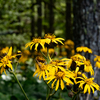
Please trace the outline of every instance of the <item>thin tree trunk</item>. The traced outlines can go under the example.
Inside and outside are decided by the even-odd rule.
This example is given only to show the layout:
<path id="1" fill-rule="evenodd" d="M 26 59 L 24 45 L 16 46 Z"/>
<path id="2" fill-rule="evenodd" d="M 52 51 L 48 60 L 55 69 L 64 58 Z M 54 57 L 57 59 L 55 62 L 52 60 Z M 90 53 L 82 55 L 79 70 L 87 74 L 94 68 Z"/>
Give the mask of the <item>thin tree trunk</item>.
<path id="1" fill-rule="evenodd" d="M 35 32 L 35 26 L 34 17 L 33 12 L 34 14 L 34 4 L 33 6 L 34 1 L 32 0 L 31 1 L 31 6 L 32 4 L 31 9 L 31 35 L 32 33 L 31 37 L 31 41 L 35 35 L 34 36 Z"/>
<path id="2" fill-rule="evenodd" d="M 48 4 L 44 3 L 45 4 L 44 7 L 44 20 L 46 24 L 44 26 L 44 33 L 47 34 L 48 32 L 48 27 L 47 23 L 48 19 Z"/>
<path id="3" fill-rule="evenodd" d="M 53 6 L 50 5 L 54 5 L 54 0 L 50 0 L 49 11 L 49 33 L 54 33 L 54 15 Z"/>
<path id="4" fill-rule="evenodd" d="M 72 39 L 71 24 L 71 2 L 70 2 L 66 0 L 66 31 L 65 35 L 66 39 Z"/>
<path id="5" fill-rule="evenodd" d="M 80 14 L 80 9 L 81 11 L 80 4 L 81 4 L 80 0 L 73 0 L 73 13 L 74 17 L 73 22 L 73 40 L 75 44 L 75 49 L 76 47 L 81 45 L 81 39 L 80 41 L 81 34 L 80 36 L 81 27 Z"/>
<path id="6" fill-rule="evenodd" d="M 38 15 L 37 26 L 37 30 L 38 36 L 40 36 L 41 38 L 42 34 L 42 11 L 41 0 L 37 0 L 38 8 Z"/>

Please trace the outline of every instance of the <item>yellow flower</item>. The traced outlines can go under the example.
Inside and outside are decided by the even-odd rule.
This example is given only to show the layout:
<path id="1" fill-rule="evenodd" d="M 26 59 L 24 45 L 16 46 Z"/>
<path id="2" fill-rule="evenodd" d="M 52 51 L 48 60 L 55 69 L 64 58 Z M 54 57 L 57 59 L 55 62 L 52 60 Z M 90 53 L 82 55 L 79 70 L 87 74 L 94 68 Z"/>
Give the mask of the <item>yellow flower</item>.
<path id="1" fill-rule="evenodd" d="M 67 59 L 68 58 L 64 58 L 60 60 L 51 60 L 50 62 L 50 66 L 52 66 L 58 69 L 58 68 L 62 68 L 62 67 L 66 69 L 67 67 L 68 69 L 71 64 L 71 60 Z"/>
<path id="2" fill-rule="evenodd" d="M 0 62 L 1 72 L 0 73 L 2 74 L 3 70 L 6 75 L 6 71 L 5 70 L 9 68 L 12 70 L 13 70 L 13 68 L 11 62 L 13 62 L 9 60 L 7 56 L 6 56 L 2 58 Z"/>
<path id="3" fill-rule="evenodd" d="M 25 63 L 28 59 L 28 56 L 22 55 L 21 56 L 19 60 L 19 62 Z"/>
<path id="4" fill-rule="evenodd" d="M 94 78 L 87 78 L 85 74 L 82 74 L 82 77 L 78 77 L 82 80 L 77 82 L 78 84 L 79 82 L 79 88 L 83 89 L 84 87 L 84 95 L 88 90 L 89 95 L 91 92 L 91 90 L 94 94 L 95 89 L 98 90 L 99 90 L 100 86 L 99 88 L 99 85 L 94 82 L 93 83 Z"/>
<path id="5" fill-rule="evenodd" d="M 64 44 L 65 48 L 70 50 L 74 48 L 74 42 L 72 40 L 68 40 L 64 42 Z"/>
<path id="6" fill-rule="evenodd" d="M 68 52 L 65 51 L 61 52 L 62 57 L 63 56 L 66 56 L 68 54 L 66 53 Z"/>
<path id="7" fill-rule="evenodd" d="M 96 61 L 95 66 L 96 67 L 100 68 L 100 56 L 95 55 L 96 57 L 95 56 L 94 61 Z"/>
<path id="8" fill-rule="evenodd" d="M 1 52 L 2 53 L 4 54 L 8 52 L 9 48 L 10 47 L 6 47 L 2 49 Z"/>
<path id="9" fill-rule="evenodd" d="M 78 52 L 82 52 L 82 51 L 90 53 L 92 53 L 92 50 L 90 48 L 81 46 L 82 47 L 77 47 L 76 50 Z"/>
<path id="10" fill-rule="evenodd" d="M 46 43 L 48 42 L 44 39 L 38 38 L 33 38 L 33 40 L 25 45 L 25 47 L 26 49 L 29 45 L 31 51 L 33 46 L 34 50 L 36 50 L 36 52 L 38 48 L 39 49 L 43 48 L 44 49 L 45 42 Z"/>
<path id="11" fill-rule="evenodd" d="M 12 64 L 10 63 L 12 63 L 11 59 L 16 57 L 14 56 L 12 56 L 12 47 L 10 47 L 8 51 L 9 52 L 5 52 L 7 53 L 0 61 L 1 72 L 2 74 L 3 70 L 6 75 L 6 71 L 5 70 L 9 68 L 12 70 L 13 70 Z"/>
<path id="12" fill-rule="evenodd" d="M 52 43 L 58 44 L 59 43 L 63 44 L 63 42 L 61 42 L 65 40 L 62 38 L 55 38 L 57 37 L 53 34 L 45 34 L 44 38 L 47 39 L 51 40 L 50 41 L 50 45 Z"/>
<path id="13" fill-rule="evenodd" d="M 90 61 L 91 60 L 87 60 L 83 63 L 87 66 L 84 67 L 84 71 L 86 72 L 90 72 L 92 76 L 93 74 L 94 76 L 94 71 L 92 67 L 92 65 Z"/>
<path id="14" fill-rule="evenodd" d="M 70 58 L 74 61 L 78 61 L 82 62 L 86 61 L 86 58 L 83 56 L 79 54 L 77 54 L 73 56 Z"/>
<path id="15" fill-rule="evenodd" d="M 25 63 L 28 59 L 31 54 L 29 50 L 23 50 L 21 54 L 20 53 L 19 56 L 22 56 L 19 58 L 19 62 Z M 18 54 L 17 53 L 16 57 L 18 55 Z"/>
<path id="16" fill-rule="evenodd" d="M 100 68 L 100 62 L 97 61 L 95 65 L 95 67 L 96 67 Z"/>
<path id="17" fill-rule="evenodd" d="M 96 61 L 100 62 L 100 56 L 95 55 L 96 57 L 95 56 L 94 61 Z"/>
<path id="18" fill-rule="evenodd" d="M 80 71 L 81 69 L 83 72 L 85 64 L 84 63 L 86 60 L 87 59 L 83 56 L 79 54 L 77 54 L 71 57 L 72 61 L 72 64 L 70 68 L 72 69 L 70 70 L 75 70 L 78 66 Z"/>
<path id="19" fill-rule="evenodd" d="M 72 76 L 73 78 L 72 74 L 67 71 L 66 71 L 63 69 L 64 70 L 60 69 L 57 70 L 53 67 L 54 68 L 50 69 L 49 76 L 44 80 L 49 80 L 47 83 L 47 84 L 51 82 L 52 80 L 51 88 L 53 88 L 56 82 L 55 92 L 56 91 L 57 91 L 59 87 L 60 86 L 62 90 L 63 90 L 65 86 L 64 87 L 64 82 L 67 82 L 69 84 L 73 84 L 73 83 L 70 79 Z"/>
<path id="20" fill-rule="evenodd" d="M 50 67 L 49 65 L 45 65 L 44 63 L 39 62 L 37 63 L 36 64 L 36 70 L 33 75 L 34 77 L 36 73 L 38 78 L 39 75 L 39 79 L 40 81 L 42 76 L 44 80 L 46 75 L 48 78 L 48 71 Z"/>
<path id="21" fill-rule="evenodd" d="M 10 68 L 12 70 L 13 69 L 12 66 L 11 62 L 13 62 L 10 60 L 16 56 L 12 56 L 12 47 L 10 47 L 9 51 L 8 51 L 6 56 L 3 57 L 0 61 L 1 73 L 4 71 L 6 75 L 5 69 L 6 70 L 8 68 Z"/>
<path id="22" fill-rule="evenodd" d="M 49 47 L 49 52 L 50 56 L 52 54 L 54 54 L 54 49 L 50 48 Z M 45 49 L 41 49 L 42 52 L 46 54 L 47 54 L 47 48 L 43 48 Z"/>

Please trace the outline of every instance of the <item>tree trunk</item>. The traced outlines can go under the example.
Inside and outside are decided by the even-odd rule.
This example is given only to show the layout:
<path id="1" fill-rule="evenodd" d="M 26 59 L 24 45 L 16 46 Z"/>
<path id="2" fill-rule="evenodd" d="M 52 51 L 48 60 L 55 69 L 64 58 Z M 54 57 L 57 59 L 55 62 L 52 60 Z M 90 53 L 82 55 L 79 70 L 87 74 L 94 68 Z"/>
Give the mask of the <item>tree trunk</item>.
<path id="1" fill-rule="evenodd" d="M 69 39 L 73 40 L 72 39 L 72 37 L 71 24 L 71 1 L 68 1 L 66 0 L 66 33 L 65 34 L 66 40 Z"/>
<path id="2" fill-rule="evenodd" d="M 100 44 L 99 46 L 100 42 L 100 0 L 74 0 L 74 9 L 73 7 L 74 13 L 74 34 L 75 32 L 74 37 L 74 41 L 76 45 L 76 47 L 79 46 L 84 45 L 82 46 L 86 46 L 92 49 L 93 53 L 88 56 L 89 59 L 90 57 L 90 61 L 91 61 L 95 72 L 96 72 L 95 69 L 97 69 L 93 66 L 95 66 L 94 59 L 95 55 L 99 55 L 100 57 Z M 100 69 L 99 71 L 95 78 L 95 82 L 99 84 L 100 86 L 100 78 L 99 80 L 100 74 Z M 91 95 L 93 94 L 89 95 L 88 100 L 93 100 L 93 95 Z M 82 99 L 85 100 L 86 100 L 86 96 Z M 95 95 L 97 93 L 96 91 Z"/>
<path id="3" fill-rule="evenodd" d="M 48 32 L 48 24 L 47 26 L 48 20 L 48 4 L 46 3 L 44 3 L 44 22 L 45 20 L 44 29 L 44 33 L 47 34 Z"/>
<path id="4" fill-rule="evenodd" d="M 80 19 L 81 14 L 80 16 L 81 12 L 80 14 L 81 9 L 79 8 L 81 8 L 80 5 L 81 4 L 80 0 L 73 0 L 73 13 L 74 17 L 73 22 L 73 40 L 75 44 L 75 49 L 78 45 L 79 47 L 81 43 L 80 37 L 82 36 L 80 36 L 81 26 L 81 17 Z"/>
<path id="5" fill-rule="evenodd" d="M 42 11 L 41 0 L 37 0 L 38 8 L 38 15 L 37 26 L 37 30 L 38 36 L 40 36 L 41 38 L 42 34 Z"/>
<path id="6" fill-rule="evenodd" d="M 53 10 L 54 0 L 50 0 L 49 3 L 50 3 L 49 8 L 49 33 L 54 33 L 54 11 Z M 52 6 L 51 7 L 51 5 L 52 5 Z"/>
<path id="7" fill-rule="evenodd" d="M 32 33 L 31 37 L 31 41 L 35 35 L 34 36 L 35 32 L 35 26 L 34 17 L 33 12 L 34 14 L 34 4 L 33 6 L 34 1 L 32 0 L 31 1 L 31 35 Z"/>

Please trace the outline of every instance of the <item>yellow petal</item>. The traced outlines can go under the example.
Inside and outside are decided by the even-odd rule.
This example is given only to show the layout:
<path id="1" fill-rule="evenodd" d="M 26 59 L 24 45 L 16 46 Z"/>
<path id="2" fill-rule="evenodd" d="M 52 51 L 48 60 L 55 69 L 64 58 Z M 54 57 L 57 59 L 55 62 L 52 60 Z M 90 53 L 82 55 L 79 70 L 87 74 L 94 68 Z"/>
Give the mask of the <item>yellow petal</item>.
<path id="1" fill-rule="evenodd" d="M 37 72 L 36 70 L 33 75 L 33 78 Z"/>
<path id="2" fill-rule="evenodd" d="M 45 81 L 45 72 L 43 70 L 43 78 Z"/>
<path id="3" fill-rule="evenodd" d="M 90 86 L 93 92 L 94 94 L 94 88 L 91 86 Z"/>
<path id="4" fill-rule="evenodd" d="M 65 71 L 65 68 L 59 66 L 59 70 L 60 69 L 63 71 Z"/>
<path id="5" fill-rule="evenodd" d="M 39 43 L 36 43 L 35 45 L 35 49 L 37 52 L 37 48 L 39 44 Z"/>
<path id="6" fill-rule="evenodd" d="M 52 84 L 51 86 L 53 89 L 54 83 L 55 83 L 57 79 L 55 79 Z"/>
<path id="7" fill-rule="evenodd" d="M 80 82 L 79 88 L 80 86 L 83 90 L 83 86 L 85 82 L 81 83 Z"/>
<path id="8" fill-rule="evenodd" d="M 1 69 L 1 73 L 0 73 L 1 75 L 4 70 L 3 66 Z"/>
<path id="9" fill-rule="evenodd" d="M 64 43 L 60 40 L 55 40 L 61 43 L 62 44 Z"/>
<path id="10" fill-rule="evenodd" d="M 56 77 L 52 77 L 50 79 L 49 77 L 50 80 L 46 83 L 48 84 Z M 47 78 L 45 79 L 46 81 L 47 79 Z"/>
<path id="11" fill-rule="evenodd" d="M 44 48 L 44 44 L 42 43 L 39 44 L 42 46 L 43 50 Z"/>
<path id="12" fill-rule="evenodd" d="M 61 88 L 63 91 L 64 87 L 64 83 L 62 79 L 61 80 Z"/>
<path id="13" fill-rule="evenodd" d="M 66 82 L 73 84 L 73 82 L 68 78 L 64 77 L 63 80 Z"/>
<path id="14" fill-rule="evenodd" d="M 39 78 L 40 81 L 43 74 L 41 71 Z"/>
<path id="15" fill-rule="evenodd" d="M 32 50 L 32 48 L 34 45 L 34 43 L 32 43 L 31 47 L 30 45 L 30 50 Z"/>
<path id="16" fill-rule="evenodd" d="M 84 90 L 84 95 L 86 93 L 88 88 L 86 83 Z"/>
<path id="17" fill-rule="evenodd" d="M 56 41 L 57 40 L 53 40 L 51 41 L 55 43 L 58 44 Z"/>
<path id="18" fill-rule="evenodd" d="M 77 67 L 75 71 L 76 74 L 79 70 L 79 67 Z"/>
<path id="19" fill-rule="evenodd" d="M 26 44 L 25 47 L 26 49 L 28 46 L 32 46 L 30 45 L 34 43 L 32 42 L 30 42 Z"/>
<path id="20" fill-rule="evenodd" d="M 10 48 L 7 55 L 10 56 L 12 55 L 12 47 L 10 47 Z"/>
<path id="21" fill-rule="evenodd" d="M 13 70 L 12 64 L 10 62 L 6 65 L 12 70 Z"/>
<path id="22" fill-rule="evenodd" d="M 91 90 L 90 91 L 90 87 L 91 86 L 87 85 L 88 89 L 88 93 L 90 94 Z"/>
<path id="23" fill-rule="evenodd" d="M 59 78 L 56 85 L 55 91 L 57 91 L 57 90 L 59 86 Z"/>
<path id="24" fill-rule="evenodd" d="M 4 63 L 0 63 L 0 68 L 3 64 Z"/>

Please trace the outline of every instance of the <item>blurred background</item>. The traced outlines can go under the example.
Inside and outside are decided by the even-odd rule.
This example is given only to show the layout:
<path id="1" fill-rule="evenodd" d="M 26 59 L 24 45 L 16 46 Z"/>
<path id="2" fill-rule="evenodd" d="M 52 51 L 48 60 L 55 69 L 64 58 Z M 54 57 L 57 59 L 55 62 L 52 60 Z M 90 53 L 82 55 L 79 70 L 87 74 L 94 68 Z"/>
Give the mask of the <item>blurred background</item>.
<path id="1" fill-rule="evenodd" d="M 58 37 L 61 37 L 65 39 L 65 43 L 67 46 L 63 50 L 61 46 L 56 49 L 58 51 L 56 57 L 62 57 L 62 56 L 70 58 L 70 56 L 74 54 L 77 46 L 86 46 L 92 49 L 93 51 L 92 55 L 88 54 L 87 56 L 91 61 L 94 66 L 93 58 L 94 60 L 94 55 L 100 55 L 100 4 L 100 0 L 0 0 L 0 48 L 1 52 L 5 50 L 7 50 L 8 47 L 12 46 L 13 48 L 13 53 L 14 53 L 18 50 L 22 50 L 22 56 L 20 60 L 19 59 L 20 64 L 18 64 L 17 75 L 17 76 L 26 92 L 30 100 L 45 100 L 46 88 L 45 83 L 35 77 L 32 77 L 34 70 L 35 70 L 34 59 L 39 54 L 35 52 L 30 52 L 29 50 L 25 50 L 25 44 L 29 42 L 34 38 L 32 37 L 43 37 L 44 35 L 45 34 L 50 33 L 54 34 Z M 3 74 L 0 79 L 0 100 L 25 100 L 23 95 L 13 76 L 8 73 L 7 72 L 7 76 Z M 63 98 L 59 100 L 66 100 L 66 99 L 70 100 L 71 99 L 67 96 L 66 89 L 62 95 Z M 97 100 L 100 98 L 96 92 L 95 95 L 91 94 L 90 98 Z M 99 78 L 99 72 L 95 80 L 100 86 Z M 58 100 L 56 96 L 54 100 Z M 81 99 L 84 100 L 86 99 Z"/>

